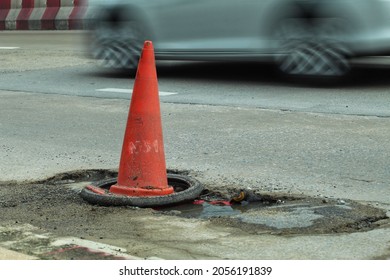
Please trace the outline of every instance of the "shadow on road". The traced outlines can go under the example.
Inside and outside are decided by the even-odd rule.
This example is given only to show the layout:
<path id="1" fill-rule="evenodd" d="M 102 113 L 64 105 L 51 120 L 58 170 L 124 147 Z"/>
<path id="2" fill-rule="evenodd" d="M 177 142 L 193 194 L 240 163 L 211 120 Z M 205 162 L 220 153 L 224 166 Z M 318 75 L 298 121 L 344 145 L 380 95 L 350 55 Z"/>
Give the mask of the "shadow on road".
<path id="1" fill-rule="evenodd" d="M 324 78 L 302 77 L 289 77 L 284 75 L 277 70 L 274 65 L 254 62 L 159 62 L 157 65 L 157 71 L 159 79 L 179 79 L 204 81 L 249 83 L 291 87 L 328 88 L 336 87 L 353 88 L 366 88 L 374 86 L 390 86 L 390 65 L 386 66 L 367 65 L 363 66 L 353 66 L 350 74 L 342 78 Z M 135 77 L 135 72 L 120 70 L 101 69 L 89 74 L 103 78 L 127 79 Z"/>

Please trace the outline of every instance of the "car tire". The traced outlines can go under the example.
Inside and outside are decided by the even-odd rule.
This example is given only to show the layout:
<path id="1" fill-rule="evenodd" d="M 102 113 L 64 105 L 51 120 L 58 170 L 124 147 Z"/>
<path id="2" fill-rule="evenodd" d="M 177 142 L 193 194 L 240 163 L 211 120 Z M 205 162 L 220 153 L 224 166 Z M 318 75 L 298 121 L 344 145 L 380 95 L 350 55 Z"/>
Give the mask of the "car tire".
<path id="1" fill-rule="evenodd" d="M 93 32 L 91 48 L 92 57 L 98 60 L 103 67 L 118 69 L 123 69 L 136 70 L 142 47 L 146 37 L 142 30 L 142 26 L 136 21 L 121 21 L 116 23 L 108 22 L 101 22 L 94 28 Z"/>
<path id="2" fill-rule="evenodd" d="M 85 187 L 80 193 L 81 197 L 90 203 L 105 206 L 125 206 L 148 207 L 155 207 L 171 205 L 190 201 L 195 199 L 200 195 L 204 188 L 202 184 L 196 179 L 183 175 L 167 173 L 168 184 L 174 188 L 175 192 L 171 194 L 162 196 L 145 196 L 141 197 L 120 195 L 110 194 L 108 191 L 111 186 L 117 183 L 117 178 L 113 178 L 93 183 L 90 185 L 106 193 L 97 193 Z"/>
<path id="3" fill-rule="evenodd" d="M 342 40 L 341 31 L 336 26 L 340 22 L 334 19 L 326 21 L 322 20 L 322 24 L 314 24 L 306 19 L 286 19 L 280 24 L 276 33 L 278 45 L 279 53 L 276 60 L 279 70 L 283 73 L 292 76 L 340 77 L 344 76 L 350 71 L 349 58 L 351 54 L 346 45 Z"/>

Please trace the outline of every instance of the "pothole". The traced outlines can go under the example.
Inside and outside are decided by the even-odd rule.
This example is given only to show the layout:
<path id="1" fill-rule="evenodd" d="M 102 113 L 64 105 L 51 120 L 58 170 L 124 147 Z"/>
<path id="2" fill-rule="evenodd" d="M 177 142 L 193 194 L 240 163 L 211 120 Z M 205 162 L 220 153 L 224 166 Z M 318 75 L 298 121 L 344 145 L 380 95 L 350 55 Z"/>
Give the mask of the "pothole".
<path id="1" fill-rule="evenodd" d="M 261 189 L 257 190 L 244 190 L 237 186 L 230 186 L 226 189 L 205 184 L 205 190 L 196 200 L 182 204 L 143 210 L 137 214 L 146 215 L 155 214 L 176 216 L 181 218 L 192 219 L 209 220 L 215 225 L 235 227 L 253 234 L 268 232 L 274 234 L 326 234 L 351 232 L 371 230 L 383 223 L 387 223 L 386 211 L 378 208 L 353 201 L 340 199 L 327 199 L 271 193 L 263 193 Z M 81 235 L 83 227 L 93 228 L 97 232 L 102 231 L 96 223 L 105 215 L 123 215 L 123 211 L 135 211 L 137 207 L 109 207 L 90 205 L 80 198 L 79 191 L 89 183 L 93 181 L 115 178 L 117 173 L 111 170 L 83 170 L 59 174 L 47 179 L 35 182 L 17 183 L 0 183 L 0 207 L 2 214 L 0 221 L 13 221 L 17 223 L 31 223 L 41 228 L 51 228 L 62 233 L 66 232 L 70 229 Z M 115 231 L 116 226 L 121 226 L 114 223 L 104 226 L 108 231 Z M 188 171 L 169 170 L 169 173 L 191 175 Z"/>

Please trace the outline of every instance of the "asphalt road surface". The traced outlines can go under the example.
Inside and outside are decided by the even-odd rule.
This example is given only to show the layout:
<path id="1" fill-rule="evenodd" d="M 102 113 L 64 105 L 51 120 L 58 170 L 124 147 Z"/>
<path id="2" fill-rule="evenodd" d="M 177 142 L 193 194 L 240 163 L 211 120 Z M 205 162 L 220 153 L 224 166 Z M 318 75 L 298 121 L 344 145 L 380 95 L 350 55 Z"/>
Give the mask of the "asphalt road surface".
<path id="1" fill-rule="evenodd" d="M 255 190 L 259 192 L 305 196 L 344 202 L 350 200 L 381 209 L 390 214 L 390 59 L 385 57 L 354 60 L 352 75 L 343 80 L 331 81 L 290 80 L 277 74 L 271 65 L 255 63 L 200 63 L 166 62 L 157 64 L 167 164 L 168 168 L 187 172 L 204 183 L 211 189 L 221 189 L 230 187 Z M 128 107 L 134 80 L 134 74 L 103 69 L 94 61 L 86 57 L 83 32 L 0 32 L 0 130 L 1 182 L 39 180 L 64 172 L 94 169 L 117 169 Z M 307 235 L 286 240 L 264 233 L 267 242 L 240 236 L 230 242 L 228 238 L 233 231 L 210 233 L 203 224 L 197 229 L 201 237 L 191 237 L 202 243 L 222 238 L 218 248 L 188 247 L 188 233 L 183 232 L 175 244 L 165 244 L 165 250 L 154 246 L 129 253 L 148 258 L 145 254 L 165 258 L 225 258 L 218 249 L 231 245 L 227 258 L 251 258 L 290 259 L 297 258 L 328 259 L 388 259 L 390 255 L 390 229 L 387 222 L 382 222 L 373 229 L 342 235 Z M 240 253 L 236 251 L 233 242 L 243 242 L 254 249 Z M 174 229 L 185 229 L 187 223 L 180 221 Z M 126 246 L 110 239 L 104 241 L 116 246 Z"/>
<path id="2" fill-rule="evenodd" d="M 355 59 L 353 75 L 342 81 L 326 81 L 290 80 L 278 75 L 271 66 L 257 63 L 200 63 L 166 62 L 158 63 L 159 87 L 163 94 L 160 101 L 170 103 L 215 105 L 237 107 L 244 107 L 290 111 L 386 117 L 390 116 L 389 78 L 390 68 L 390 57 Z M 110 98 L 129 99 L 133 81 L 131 73 L 119 72 L 97 68 L 95 62 L 86 60 L 86 46 L 83 33 L 67 32 L 38 32 L 33 33 L 3 32 L 1 36 L 0 53 L 2 58 L 0 71 L 4 73 L 0 81 L 0 87 L 4 90 Z"/>

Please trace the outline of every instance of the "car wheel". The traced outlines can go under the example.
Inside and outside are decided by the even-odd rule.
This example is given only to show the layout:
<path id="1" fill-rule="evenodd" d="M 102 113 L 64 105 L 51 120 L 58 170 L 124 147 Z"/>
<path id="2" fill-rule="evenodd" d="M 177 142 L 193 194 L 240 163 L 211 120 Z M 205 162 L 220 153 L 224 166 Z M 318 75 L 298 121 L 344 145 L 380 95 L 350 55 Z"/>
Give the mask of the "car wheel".
<path id="1" fill-rule="evenodd" d="M 338 77 L 346 75 L 350 71 L 349 58 L 351 54 L 343 41 L 340 30 L 334 25 L 339 22 L 335 20 L 330 21 L 318 20 L 320 22 L 309 22 L 303 19 L 290 19 L 285 21 L 278 27 L 277 36 L 278 46 L 280 53 L 276 60 L 278 66 L 281 72 L 289 75 L 302 76 L 329 76 Z"/>
<path id="2" fill-rule="evenodd" d="M 135 70 L 137 67 L 139 58 L 145 38 L 145 34 L 142 30 L 142 26 L 136 21 L 122 21 L 118 22 L 102 22 L 94 28 L 91 49 L 92 56 L 99 61 L 102 66 L 110 68 L 125 69 L 130 69 Z"/>

